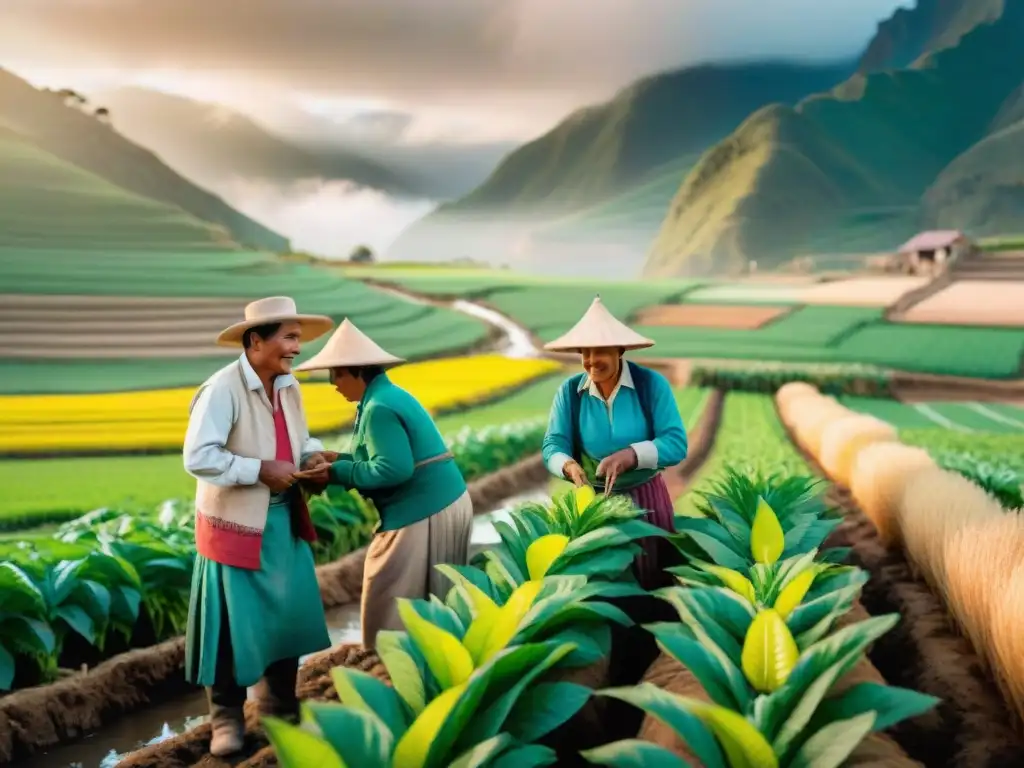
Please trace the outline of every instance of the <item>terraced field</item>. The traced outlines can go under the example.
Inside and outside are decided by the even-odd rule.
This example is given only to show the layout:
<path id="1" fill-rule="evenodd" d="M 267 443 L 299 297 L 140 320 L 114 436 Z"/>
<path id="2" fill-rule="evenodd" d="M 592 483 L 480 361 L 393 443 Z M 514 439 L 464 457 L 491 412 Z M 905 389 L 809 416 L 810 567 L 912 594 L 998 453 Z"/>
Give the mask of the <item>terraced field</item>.
<path id="1" fill-rule="evenodd" d="M 957 402 L 940 401 L 921 403 L 906 403 L 894 400 L 874 398 L 844 397 L 842 403 L 852 410 L 875 416 L 888 422 L 900 430 L 929 429 L 940 429 L 966 433 L 975 432 L 1015 434 L 1024 432 L 1024 407 L 1005 403 Z"/>

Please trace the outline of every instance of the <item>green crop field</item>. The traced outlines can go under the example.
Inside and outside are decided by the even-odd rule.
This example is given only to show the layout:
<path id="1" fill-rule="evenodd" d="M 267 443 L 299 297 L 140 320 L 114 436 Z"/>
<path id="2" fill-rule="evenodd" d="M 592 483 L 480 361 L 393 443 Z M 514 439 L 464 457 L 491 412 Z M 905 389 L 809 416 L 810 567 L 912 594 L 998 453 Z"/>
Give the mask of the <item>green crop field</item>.
<path id="1" fill-rule="evenodd" d="M 934 429 L 938 428 L 960 432 L 977 432 L 1001 434 L 1024 433 L 1024 408 L 1002 403 L 956 402 L 945 402 L 909 403 L 879 398 L 845 397 L 841 400 L 848 408 L 877 417 L 888 422 L 900 430 Z"/>
<path id="2" fill-rule="evenodd" d="M 733 466 L 741 471 L 759 473 L 765 475 L 776 473 L 783 475 L 813 475 L 812 471 L 788 437 L 777 415 L 772 396 L 767 394 L 742 392 L 728 392 L 725 397 L 721 419 L 711 453 L 690 485 L 687 492 L 676 501 L 676 514 L 691 516 L 698 514 L 698 493 L 709 489 L 726 466 Z"/>

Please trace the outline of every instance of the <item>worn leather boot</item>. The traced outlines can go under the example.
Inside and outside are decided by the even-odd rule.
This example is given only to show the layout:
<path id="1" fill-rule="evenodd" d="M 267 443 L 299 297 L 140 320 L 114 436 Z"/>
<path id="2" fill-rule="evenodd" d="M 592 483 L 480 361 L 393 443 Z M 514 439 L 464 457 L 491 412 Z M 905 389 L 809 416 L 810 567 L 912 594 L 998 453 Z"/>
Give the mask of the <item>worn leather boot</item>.
<path id="1" fill-rule="evenodd" d="M 259 717 L 272 716 L 287 720 L 296 720 L 299 715 L 299 702 L 296 692 L 298 665 L 298 658 L 276 661 L 268 667 L 263 677 L 253 688 Z"/>
<path id="2" fill-rule="evenodd" d="M 211 716 L 211 737 L 210 754 L 217 757 L 229 756 L 242 750 L 244 742 L 244 712 L 242 703 L 228 705 L 216 703 L 217 697 L 212 689 L 208 688 L 207 692 Z"/>

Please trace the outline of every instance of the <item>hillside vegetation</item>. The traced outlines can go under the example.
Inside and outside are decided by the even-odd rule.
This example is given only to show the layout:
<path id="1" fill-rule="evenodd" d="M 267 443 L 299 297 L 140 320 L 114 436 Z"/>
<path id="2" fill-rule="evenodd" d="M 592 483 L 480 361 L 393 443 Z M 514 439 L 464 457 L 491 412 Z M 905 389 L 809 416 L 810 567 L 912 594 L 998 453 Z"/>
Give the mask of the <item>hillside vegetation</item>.
<path id="1" fill-rule="evenodd" d="M 184 178 L 151 152 L 131 142 L 104 122 L 72 106 L 66 106 L 60 94 L 39 90 L 7 71 L 0 69 L 0 126 L 8 128 L 47 152 L 133 193 L 185 211 L 200 220 L 219 225 L 237 242 L 251 247 L 281 252 L 288 250 L 288 240 L 235 210 L 221 199 Z"/>
<path id="2" fill-rule="evenodd" d="M 1014 124 L 994 134 L 992 129 L 1019 109 L 1019 89 L 1024 80 L 1024 5 L 1017 3 L 992 22 L 980 24 L 959 38 L 955 45 L 930 53 L 911 68 L 855 76 L 829 92 L 807 98 L 794 108 L 777 105 L 759 111 L 703 157 L 678 190 L 644 268 L 647 275 L 689 275 L 742 269 L 750 259 L 768 267 L 810 250 L 848 251 L 852 229 L 857 250 L 890 250 L 919 226 L 962 227 L 976 234 L 996 233 L 1011 216 L 1020 194 L 1013 184 L 1012 148 L 1020 138 Z M 866 211 L 887 211 L 875 217 L 868 239 L 856 224 Z"/>

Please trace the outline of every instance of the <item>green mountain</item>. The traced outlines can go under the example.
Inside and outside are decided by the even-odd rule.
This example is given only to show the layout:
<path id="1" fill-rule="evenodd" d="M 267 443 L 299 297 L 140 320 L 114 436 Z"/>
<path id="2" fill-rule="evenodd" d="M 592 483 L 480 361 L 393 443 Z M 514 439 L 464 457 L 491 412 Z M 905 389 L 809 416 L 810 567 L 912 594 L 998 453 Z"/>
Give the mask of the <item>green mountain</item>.
<path id="1" fill-rule="evenodd" d="M 220 226 L 238 243 L 257 248 L 278 251 L 288 251 L 288 240 L 237 211 L 220 198 L 183 177 L 150 151 L 133 143 L 113 129 L 106 119 L 71 104 L 64 94 L 37 89 L 11 73 L 0 69 L 0 127 L 6 127 L 52 155 L 100 177 L 123 189 L 182 210 L 203 221 Z"/>
<path id="2" fill-rule="evenodd" d="M 347 180 L 360 185 L 390 192 L 406 192 L 405 184 L 393 173 L 382 165 L 350 152 L 320 152 L 298 147 L 275 135 L 248 117 L 222 106 L 142 88 L 121 88 L 96 94 L 93 99 L 110 110 L 110 119 L 116 129 L 131 140 L 156 152 L 182 174 L 207 187 L 225 194 L 222 187 L 237 179 L 255 180 L 286 183 L 308 179 Z"/>
<path id="3" fill-rule="evenodd" d="M 593 241 L 624 240 L 634 251 L 645 248 L 664 215 L 664 209 L 684 175 L 705 150 L 733 130 L 751 111 L 772 102 L 793 103 L 806 95 L 834 85 L 852 72 L 853 64 L 827 66 L 781 63 L 708 64 L 648 77 L 620 91 L 607 103 L 578 110 L 543 136 L 511 152 L 484 183 L 465 197 L 443 205 L 407 230 L 388 253 L 395 258 L 473 254 L 482 248 L 494 255 L 497 243 L 504 241 L 517 261 L 532 249 L 537 258 L 548 258 L 544 250 L 531 247 L 537 243 L 581 244 L 586 249 Z"/>
<path id="4" fill-rule="evenodd" d="M 935 28 L 934 2 L 924 2 L 900 23 L 909 30 L 917 19 L 930 34 L 905 37 L 944 46 L 916 57 L 911 67 L 856 75 L 829 92 L 809 97 L 793 108 L 777 105 L 759 111 L 702 158 L 680 187 L 650 252 L 644 271 L 648 277 L 743 270 L 751 259 L 768 267 L 807 253 L 889 250 L 920 226 L 961 226 L 977 234 L 997 233 L 1020 200 L 1012 185 L 1013 170 L 1020 162 L 1008 154 L 1020 140 L 1015 118 L 1021 108 L 1020 86 L 1024 80 L 1024 3 L 1000 7 L 979 19 L 965 12 L 978 10 L 973 0 L 943 3 L 945 21 L 956 28 Z M 915 54 L 919 44 L 901 48 L 904 58 Z M 962 27 L 965 17 L 979 22 L 967 32 Z"/>
<path id="5" fill-rule="evenodd" d="M 1007 0 L 919 0 L 913 9 L 900 8 L 889 18 L 880 23 L 877 31 L 861 58 L 857 71 L 863 74 L 908 67 L 924 55 L 957 45 L 962 37 L 979 25 L 997 20 L 1002 14 Z"/>

